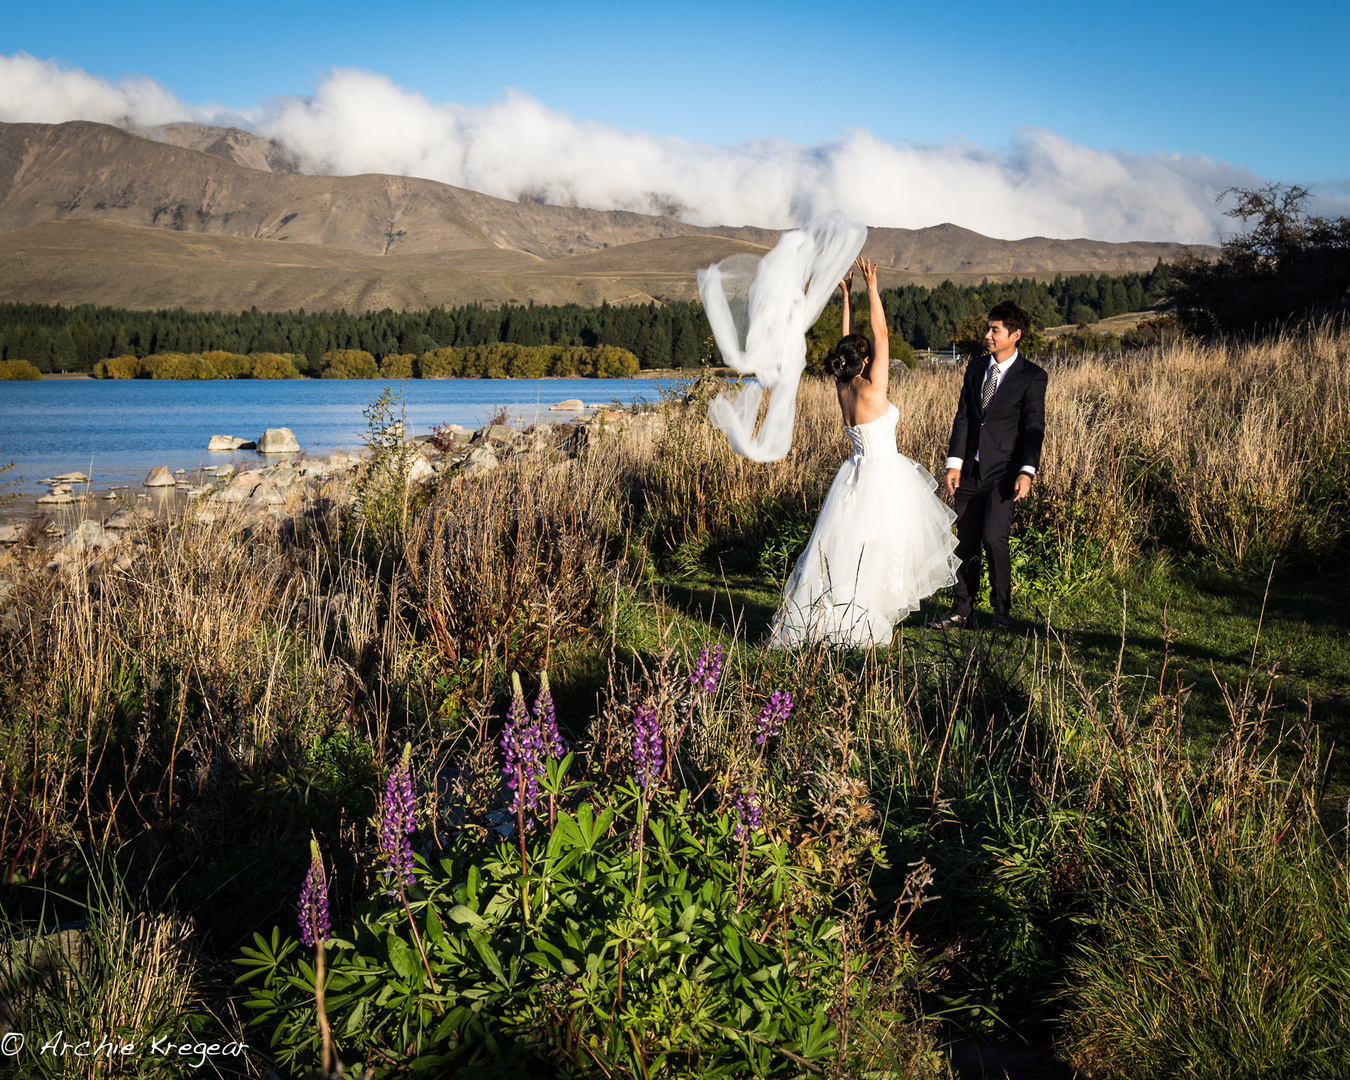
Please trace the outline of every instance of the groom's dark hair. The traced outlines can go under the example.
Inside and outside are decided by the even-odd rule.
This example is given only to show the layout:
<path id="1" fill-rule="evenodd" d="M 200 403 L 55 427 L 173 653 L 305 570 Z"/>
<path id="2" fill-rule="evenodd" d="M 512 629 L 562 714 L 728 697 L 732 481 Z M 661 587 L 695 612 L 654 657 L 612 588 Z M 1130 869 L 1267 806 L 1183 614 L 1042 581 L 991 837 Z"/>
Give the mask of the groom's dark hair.
<path id="1" fill-rule="evenodd" d="M 843 337 L 833 350 L 825 357 L 824 364 L 827 371 L 838 381 L 849 382 L 863 371 L 872 355 L 871 343 L 863 335 L 854 333 Z"/>
<path id="2" fill-rule="evenodd" d="M 1000 321 L 1010 334 L 1014 331 L 1020 331 L 1024 340 L 1030 333 L 1030 318 L 1026 311 L 1012 301 L 1002 301 L 990 310 L 987 317 L 987 321 Z"/>

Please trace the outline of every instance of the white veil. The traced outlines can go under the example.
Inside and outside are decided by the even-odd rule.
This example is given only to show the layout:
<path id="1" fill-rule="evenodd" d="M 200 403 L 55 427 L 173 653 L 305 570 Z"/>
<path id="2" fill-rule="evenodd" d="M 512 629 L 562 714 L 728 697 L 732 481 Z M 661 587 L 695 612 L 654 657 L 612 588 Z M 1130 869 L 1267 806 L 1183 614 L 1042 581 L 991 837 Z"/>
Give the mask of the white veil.
<path id="1" fill-rule="evenodd" d="M 709 404 L 709 419 L 725 433 L 734 451 L 756 462 L 782 459 L 791 448 L 797 389 L 806 361 L 805 334 L 821 314 L 834 289 L 862 249 L 868 230 L 837 212 L 814 219 L 801 229 L 786 232 L 766 256 L 736 255 L 698 272 L 698 291 L 723 360 L 741 373 L 755 376 L 759 384 L 745 385 L 736 396 L 724 392 Z M 752 438 L 763 388 L 772 394 L 759 434 Z"/>

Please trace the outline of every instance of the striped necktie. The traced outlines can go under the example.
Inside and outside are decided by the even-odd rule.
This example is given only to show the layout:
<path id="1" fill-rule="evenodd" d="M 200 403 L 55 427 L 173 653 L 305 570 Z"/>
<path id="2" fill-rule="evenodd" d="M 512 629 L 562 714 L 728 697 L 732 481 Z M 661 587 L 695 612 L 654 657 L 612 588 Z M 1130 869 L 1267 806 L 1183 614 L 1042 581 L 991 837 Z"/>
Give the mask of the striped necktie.
<path id="1" fill-rule="evenodd" d="M 981 409 L 986 411 L 998 385 L 998 368 L 996 364 L 991 363 L 982 387 L 981 400 Z"/>

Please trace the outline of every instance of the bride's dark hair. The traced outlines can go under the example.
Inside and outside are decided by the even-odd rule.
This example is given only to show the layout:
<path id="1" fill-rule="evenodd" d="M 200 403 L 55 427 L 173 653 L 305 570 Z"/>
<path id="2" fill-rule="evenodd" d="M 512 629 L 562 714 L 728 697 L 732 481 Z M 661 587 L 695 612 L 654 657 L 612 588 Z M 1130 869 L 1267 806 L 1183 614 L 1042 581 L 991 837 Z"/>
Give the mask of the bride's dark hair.
<path id="1" fill-rule="evenodd" d="M 825 357 L 824 364 L 826 369 L 837 381 L 848 382 L 860 374 L 866 366 L 872 355 L 871 343 L 862 334 L 851 334 L 842 338 L 836 347 Z"/>

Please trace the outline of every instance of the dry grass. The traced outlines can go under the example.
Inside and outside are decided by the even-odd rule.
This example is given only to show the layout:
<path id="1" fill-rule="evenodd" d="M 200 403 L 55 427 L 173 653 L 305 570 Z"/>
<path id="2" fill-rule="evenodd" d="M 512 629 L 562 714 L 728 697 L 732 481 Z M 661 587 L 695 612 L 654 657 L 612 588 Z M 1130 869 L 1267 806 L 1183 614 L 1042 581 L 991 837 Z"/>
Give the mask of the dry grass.
<path id="1" fill-rule="evenodd" d="M 303 760 L 307 748 L 337 732 L 366 747 L 373 758 L 445 720 L 443 679 L 483 716 L 505 670 L 548 666 L 566 641 L 602 657 L 611 643 L 586 637 L 611 616 L 637 550 L 762 541 L 784 517 L 810 520 L 847 449 L 831 384 L 803 384 L 793 451 L 783 461 L 760 466 L 736 457 L 705 418 L 710 382 L 663 406 L 658 422 L 608 430 L 576 460 L 526 453 L 483 475 L 450 474 L 424 500 L 385 499 L 388 530 L 345 528 L 336 511 L 281 529 L 185 518 L 144 526 L 121 569 L 107 555 L 85 551 L 60 568 L 32 548 L 6 556 L 13 617 L 0 630 L 0 863 L 7 874 L 33 878 L 84 844 L 110 849 L 134 836 L 185 835 L 213 857 L 227 850 L 229 799 L 207 804 L 241 774 L 268 781 Z M 1073 664 L 1038 645 L 1024 667 L 1020 704 L 991 692 L 984 657 L 913 668 L 905 655 L 852 667 L 823 650 L 749 658 L 736 715 L 744 728 L 769 684 L 791 687 L 800 716 L 831 720 L 783 737 L 793 776 L 806 779 L 858 754 L 862 795 L 819 789 L 821 832 L 813 841 L 843 875 L 871 852 L 873 826 L 848 816 L 884 787 L 936 804 L 966 765 L 1044 741 L 1014 758 L 1052 802 L 1072 786 L 1088 793 L 1074 820 L 1109 811 L 1133 829 L 1145 858 L 1128 883 L 1143 899 L 1112 924 L 1121 935 L 1166 930 L 1139 913 L 1162 895 L 1216 920 L 1235 870 L 1261 853 L 1309 843 L 1311 750 L 1294 771 L 1263 755 L 1267 722 L 1250 687 L 1234 696 L 1230 738 L 1197 770 L 1179 733 L 1184 701 L 1160 682 L 1152 714 L 1126 715 L 1116 686 L 1090 692 L 1074 681 Z M 1160 537 L 1236 566 L 1302 545 L 1315 552 L 1339 541 L 1350 462 L 1350 332 L 1322 332 L 1241 347 L 1174 344 L 1126 355 L 1057 361 L 1050 366 L 1047 438 L 1030 521 L 1058 546 L 1066 575 L 1087 549 L 1119 562 Z M 893 379 L 900 450 L 939 473 L 961 372 L 922 368 Z M 1154 1002 L 1113 967 L 1119 948 L 1093 962 L 1115 979 L 1098 1026 L 1077 1028 L 1085 1060 L 1138 1036 L 1129 1012 Z M 953 716 L 1033 716 L 1042 734 L 1012 724 L 987 747 L 943 735 Z M 688 746 L 713 770 L 740 736 L 722 728 L 690 730 Z M 130 930 L 118 956 L 151 956 L 178 932 Z M 1287 888 L 1282 870 L 1242 894 L 1258 914 Z M 1344 932 L 1303 919 L 1299 961 L 1323 971 L 1311 934 Z M 1189 967 L 1197 1009 L 1226 1000 Z M 1180 953 L 1145 974 L 1176 986 Z M 1276 966 L 1261 975 L 1282 993 Z"/>
<path id="2" fill-rule="evenodd" d="M 748 545 L 763 540 L 783 517 L 810 520 L 847 449 L 830 383 L 803 383 L 793 450 L 783 461 L 760 466 L 735 456 L 706 419 L 706 401 L 720 386 L 708 380 L 663 406 L 661 423 L 611 432 L 568 465 L 546 454 L 524 455 L 484 477 L 449 477 L 426 508 L 410 514 L 402 546 L 363 560 L 338 551 L 333 524 L 291 535 L 259 528 L 242 543 L 237 521 L 195 522 L 188 517 L 148 529 L 129 569 L 86 554 L 57 572 L 32 553 L 13 576 L 18 629 L 4 632 L 5 707 L 13 719 L 2 746 L 8 797 L 0 818 L 0 850 L 36 870 L 46 834 L 65 834 L 53 807 L 88 789 L 117 723 L 139 721 L 135 760 L 161 735 L 163 760 L 203 779 L 222 755 L 234 767 L 255 768 L 275 744 L 292 742 L 335 716 L 375 715 L 383 733 L 396 688 L 418 669 L 427 642 L 449 664 L 492 656 L 481 690 L 502 667 L 545 662 L 558 643 L 597 624 L 604 570 L 637 542 L 668 552 L 732 540 Z M 1161 533 L 1233 566 L 1336 540 L 1335 495 L 1350 477 L 1350 332 L 1323 330 L 1255 345 L 1205 346 L 1183 342 L 1131 354 L 1059 361 L 1050 366 L 1047 437 L 1030 519 L 1058 546 L 1063 574 L 1086 556 L 1120 562 Z M 900 449 L 937 474 L 941 467 L 961 372 L 922 368 L 892 380 Z M 185 747 L 192 761 L 173 764 Z"/>

